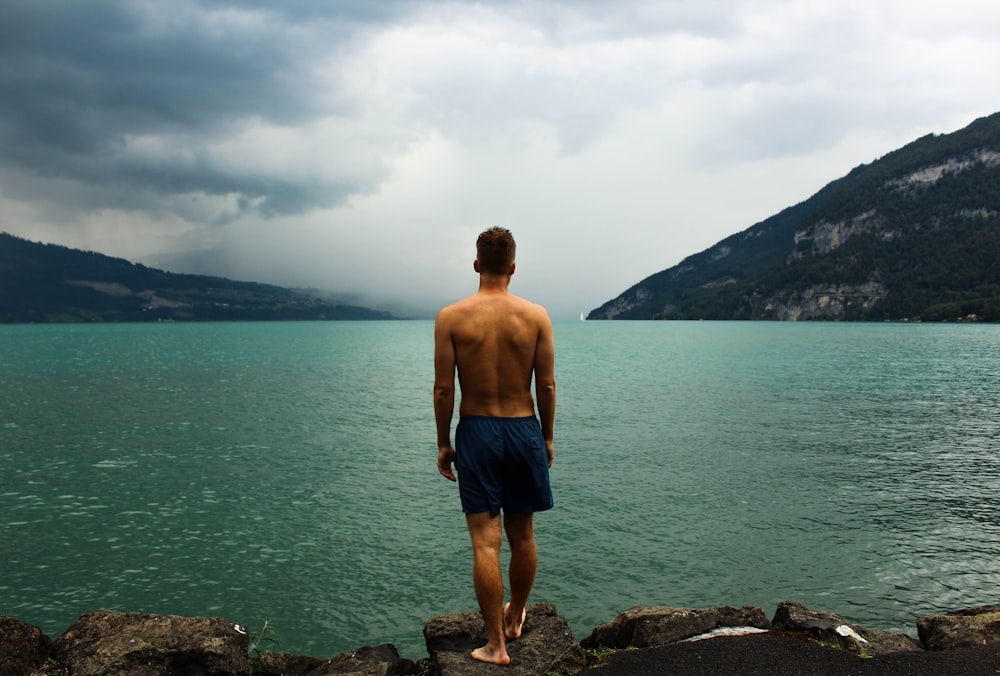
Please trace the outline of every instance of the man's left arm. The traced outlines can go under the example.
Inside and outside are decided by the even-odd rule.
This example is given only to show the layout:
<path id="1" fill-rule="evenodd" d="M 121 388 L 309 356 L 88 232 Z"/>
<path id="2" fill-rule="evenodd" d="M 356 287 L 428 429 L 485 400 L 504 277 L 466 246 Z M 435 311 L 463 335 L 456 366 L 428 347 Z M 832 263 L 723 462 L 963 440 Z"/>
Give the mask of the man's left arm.
<path id="1" fill-rule="evenodd" d="M 548 457 L 548 463 L 550 468 L 554 459 L 554 426 L 556 403 L 556 386 L 554 374 L 555 351 L 552 325 L 547 313 L 542 309 L 543 319 L 539 332 L 536 348 L 534 364 L 535 394 L 540 423 Z"/>
<path id="2" fill-rule="evenodd" d="M 437 463 L 439 474 L 452 481 L 457 481 L 453 467 L 455 452 L 451 442 L 451 423 L 454 411 L 456 356 L 450 329 L 442 311 L 436 319 L 434 332 L 435 340 L 434 367 L 435 373 L 434 396 L 434 409 L 437 433 L 438 453 Z"/>

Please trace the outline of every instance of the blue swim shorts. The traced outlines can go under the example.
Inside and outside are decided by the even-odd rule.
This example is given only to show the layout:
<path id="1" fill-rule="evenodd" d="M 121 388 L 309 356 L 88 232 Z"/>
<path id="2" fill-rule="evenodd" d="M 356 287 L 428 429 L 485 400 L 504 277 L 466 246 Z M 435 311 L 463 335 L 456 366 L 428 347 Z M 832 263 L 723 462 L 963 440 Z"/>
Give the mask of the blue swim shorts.
<path id="1" fill-rule="evenodd" d="M 535 417 L 509 418 L 478 416 L 462 416 L 456 430 L 456 464 L 462 508 L 465 513 L 489 512 L 495 516 L 502 510 L 506 512 L 536 512 L 551 509 L 554 503 L 549 479 L 548 458 L 539 422 Z"/>

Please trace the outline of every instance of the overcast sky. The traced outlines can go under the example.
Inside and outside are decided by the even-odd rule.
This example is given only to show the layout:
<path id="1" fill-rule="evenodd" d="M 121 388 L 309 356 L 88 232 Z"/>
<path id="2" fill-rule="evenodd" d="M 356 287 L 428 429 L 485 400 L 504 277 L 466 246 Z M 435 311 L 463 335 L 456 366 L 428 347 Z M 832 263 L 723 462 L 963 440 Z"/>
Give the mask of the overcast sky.
<path id="1" fill-rule="evenodd" d="M 949 133 L 1000 109 L 1000 5 L 996 0 L 581 0 L 450 2 L 427 0 L 0 0 L 0 229 L 29 239 L 96 251 L 168 269 L 335 291 L 382 308 L 398 300 L 431 316 L 436 307 L 475 291 L 474 242 L 479 231 L 494 224 L 510 227 L 520 246 L 512 291 L 547 305 L 554 318 L 576 318 L 641 280 L 809 196 L 831 180 L 927 133 Z"/>

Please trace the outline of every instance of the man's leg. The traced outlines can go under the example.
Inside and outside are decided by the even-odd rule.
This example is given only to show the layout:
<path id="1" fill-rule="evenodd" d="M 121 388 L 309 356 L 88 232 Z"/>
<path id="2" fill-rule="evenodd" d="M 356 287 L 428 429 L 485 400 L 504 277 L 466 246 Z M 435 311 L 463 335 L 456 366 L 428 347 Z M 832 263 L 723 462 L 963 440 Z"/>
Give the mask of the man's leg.
<path id="1" fill-rule="evenodd" d="M 520 637 L 526 613 L 525 608 L 535 579 L 537 567 L 537 554 L 534 537 L 533 524 L 533 513 L 504 513 L 504 524 L 511 552 L 509 575 L 511 594 L 510 603 L 504 608 L 505 638 L 515 639 Z"/>
<path id="2" fill-rule="evenodd" d="M 500 558 L 502 535 L 500 517 L 491 515 L 489 511 L 465 515 L 472 540 L 473 552 L 473 575 L 474 587 L 487 634 L 487 644 L 473 651 L 471 655 L 474 659 L 501 665 L 509 664 L 510 659 L 506 651 L 503 629 L 503 602 L 504 592 Z"/>

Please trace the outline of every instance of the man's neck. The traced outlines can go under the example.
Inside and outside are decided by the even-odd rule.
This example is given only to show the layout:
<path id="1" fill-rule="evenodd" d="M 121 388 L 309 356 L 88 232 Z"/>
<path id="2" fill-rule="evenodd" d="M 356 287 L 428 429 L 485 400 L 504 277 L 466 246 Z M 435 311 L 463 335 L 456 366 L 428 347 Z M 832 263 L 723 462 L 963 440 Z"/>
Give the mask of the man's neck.
<path id="1" fill-rule="evenodd" d="M 480 273 L 479 291 L 482 293 L 507 293 L 511 276 L 505 275 L 490 275 Z"/>

